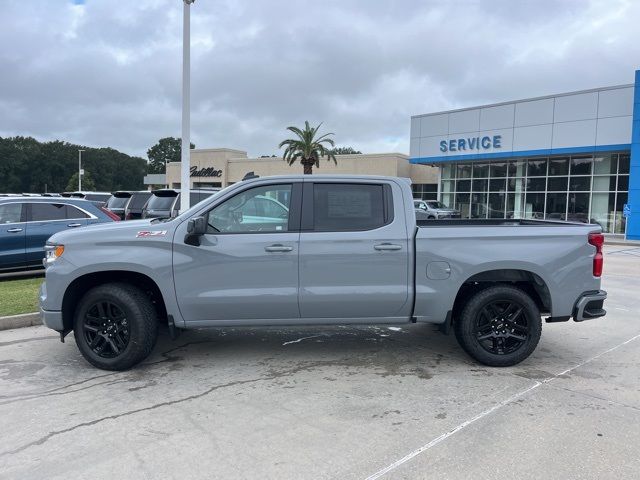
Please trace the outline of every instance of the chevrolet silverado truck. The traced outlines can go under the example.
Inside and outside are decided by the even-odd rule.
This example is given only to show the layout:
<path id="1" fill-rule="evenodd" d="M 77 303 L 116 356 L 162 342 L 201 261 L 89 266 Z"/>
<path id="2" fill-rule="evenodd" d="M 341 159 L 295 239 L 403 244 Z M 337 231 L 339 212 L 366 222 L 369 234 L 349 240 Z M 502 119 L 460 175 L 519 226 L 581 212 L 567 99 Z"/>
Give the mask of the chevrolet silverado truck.
<path id="1" fill-rule="evenodd" d="M 173 219 L 135 221 L 94 226 L 55 234 L 47 241 L 46 278 L 39 293 L 42 322 L 63 337 L 72 331 L 81 354 L 94 366 L 110 370 L 125 370 L 144 360 L 153 350 L 161 321 L 167 323 L 173 336 L 181 329 L 274 325 L 401 325 L 411 323 L 435 323 L 444 334 L 453 331 L 463 349 L 478 362 L 491 366 L 512 366 L 526 359 L 539 343 L 544 315 L 546 322 L 581 321 L 603 316 L 606 293 L 601 288 L 603 234 L 599 225 L 533 220 L 416 220 L 410 183 L 400 178 L 366 176 L 302 175 L 254 178 L 231 185 Z"/>

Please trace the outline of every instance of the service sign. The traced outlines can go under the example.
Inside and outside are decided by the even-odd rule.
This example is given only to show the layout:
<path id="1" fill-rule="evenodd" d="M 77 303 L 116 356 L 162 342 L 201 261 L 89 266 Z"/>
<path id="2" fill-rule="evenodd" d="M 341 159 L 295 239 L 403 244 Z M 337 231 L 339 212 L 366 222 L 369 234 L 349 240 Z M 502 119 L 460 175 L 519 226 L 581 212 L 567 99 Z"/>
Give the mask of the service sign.
<path id="1" fill-rule="evenodd" d="M 494 135 L 492 136 L 486 136 L 464 137 L 440 141 L 440 152 L 455 152 L 478 151 L 492 149 L 498 149 L 502 148 L 502 135 Z"/>

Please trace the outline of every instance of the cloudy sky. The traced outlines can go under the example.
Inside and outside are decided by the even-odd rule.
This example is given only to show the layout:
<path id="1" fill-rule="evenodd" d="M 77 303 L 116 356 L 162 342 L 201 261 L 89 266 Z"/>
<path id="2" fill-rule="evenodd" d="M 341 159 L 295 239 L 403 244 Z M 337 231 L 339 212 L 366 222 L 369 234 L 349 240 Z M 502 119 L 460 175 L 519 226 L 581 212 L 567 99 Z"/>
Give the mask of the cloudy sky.
<path id="1" fill-rule="evenodd" d="M 632 83 L 635 69 L 640 67 L 640 45 L 638 31 L 640 0 L 530 0 L 339 0 L 333 1 L 197 0 L 192 10 L 192 140 L 198 148 L 226 147 L 243 149 L 256 156 L 277 153 L 277 144 L 286 137 L 285 126 L 321 121 L 334 135 L 338 145 L 349 145 L 366 152 L 408 152 L 410 115 L 602 86 Z M 59 139 L 91 146 L 111 146 L 127 153 L 146 156 L 146 150 L 162 136 L 180 136 L 181 123 L 181 70 L 182 2 L 178 0 L 1 0 L 0 5 L 0 136 L 31 135 L 41 140 Z"/>

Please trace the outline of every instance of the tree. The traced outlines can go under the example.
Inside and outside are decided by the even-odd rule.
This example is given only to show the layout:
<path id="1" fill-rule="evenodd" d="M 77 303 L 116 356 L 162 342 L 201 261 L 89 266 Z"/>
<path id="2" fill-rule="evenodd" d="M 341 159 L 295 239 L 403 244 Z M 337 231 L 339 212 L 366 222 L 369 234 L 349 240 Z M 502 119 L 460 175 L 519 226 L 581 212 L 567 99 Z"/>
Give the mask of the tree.
<path id="1" fill-rule="evenodd" d="M 351 147 L 336 147 L 332 149 L 332 153 L 335 155 L 360 154 L 362 154 L 362 152 L 354 149 Z"/>
<path id="2" fill-rule="evenodd" d="M 30 192 L 35 193 L 64 191 L 68 180 L 78 168 L 78 149 L 83 149 L 82 162 L 83 168 L 91 172 L 96 189 L 101 191 L 136 190 L 143 188 L 143 178 L 146 172 L 147 162 L 144 158 L 130 156 L 111 148 L 93 148 L 81 145 L 77 145 L 58 140 L 46 142 L 40 142 L 31 137 L 17 137 L 0 138 L 0 191 L 13 193 Z M 77 189 L 77 180 L 74 185 L 73 190 Z"/>
<path id="3" fill-rule="evenodd" d="M 147 153 L 149 160 L 149 164 L 148 173 L 165 173 L 165 165 L 169 162 L 181 162 L 181 139 L 173 137 L 166 137 L 160 139 L 157 143 L 148 150 Z M 191 143 L 189 148 L 194 149 L 195 145 Z"/>
<path id="4" fill-rule="evenodd" d="M 82 191 L 96 191 L 96 187 L 94 182 L 86 171 L 82 177 Z M 71 177 L 66 187 L 65 191 L 77 191 L 78 185 L 78 172 L 75 172 Z"/>
<path id="5" fill-rule="evenodd" d="M 321 124 L 316 127 L 310 127 L 309 122 L 305 120 L 305 126 L 304 130 L 291 126 L 286 128 L 295 134 L 297 138 L 284 140 L 279 144 L 279 148 L 286 146 L 284 153 L 283 158 L 289 165 L 293 165 L 298 160 L 303 166 L 303 170 L 304 174 L 312 174 L 312 170 L 314 165 L 318 168 L 320 159 L 326 157 L 327 161 L 332 160 L 337 165 L 336 157 L 331 150 L 326 148 L 325 144 L 334 147 L 334 141 L 328 137 L 334 133 L 328 133 L 318 137 L 316 136 Z"/>

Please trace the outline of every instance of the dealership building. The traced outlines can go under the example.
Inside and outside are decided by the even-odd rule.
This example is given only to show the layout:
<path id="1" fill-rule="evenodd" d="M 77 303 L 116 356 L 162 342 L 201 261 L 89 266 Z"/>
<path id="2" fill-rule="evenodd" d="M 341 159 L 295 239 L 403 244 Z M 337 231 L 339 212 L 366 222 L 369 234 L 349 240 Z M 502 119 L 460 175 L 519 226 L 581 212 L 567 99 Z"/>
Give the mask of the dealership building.
<path id="1" fill-rule="evenodd" d="M 295 174 L 302 174 L 302 166 L 298 163 L 290 166 L 280 157 L 271 157 L 249 158 L 246 151 L 227 148 L 191 149 L 191 188 L 216 187 L 224 187 L 240 181 L 247 173 L 252 172 L 260 176 Z M 438 182 L 438 168 L 426 165 L 410 164 L 408 156 L 398 153 L 384 153 L 380 154 L 366 154 L 336 155 L 337 165 L 326 160 L 321 160 L 319 168 L 314 167 L 314 172 L 326 174 L 356 174 L 404 177 L 410 179 L 415 197 L 435 200 L 437 196 Z M 166 175 L 148 175 L 145 179 L 146 184 L 165 184 L 172 188 L 180 188 L 181 176 L 181 162 L 172 162 L 167 165 Z"/>
<path id="2" fill-rule="evenodd" d="M 608 234 L 626 234 L 629 239 L 640 240 L 640 71 L 635 71 L 635 84 L 593 89 L 443 112 L 418 115 L 411 118 L 410 162 L 415 165 L 429 165 L 438 167 L 439 199 L 448 205 L 461 210 L 463 218 L 538 218 L 598 222 Z"/>

